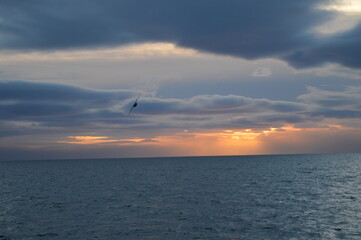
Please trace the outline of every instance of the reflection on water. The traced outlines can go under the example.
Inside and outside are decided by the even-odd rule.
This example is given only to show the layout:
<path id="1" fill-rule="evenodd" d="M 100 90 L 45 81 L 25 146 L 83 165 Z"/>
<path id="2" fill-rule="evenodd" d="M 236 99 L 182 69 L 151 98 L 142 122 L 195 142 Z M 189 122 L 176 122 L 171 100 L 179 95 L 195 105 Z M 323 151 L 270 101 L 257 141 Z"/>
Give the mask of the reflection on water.
<path id="1" fill-rule="evenodd" d="M 361 154 L 340 154 L 336 155 L 304 155 L 178 158 L 45 161 L 0 162 L 0 239 L 194 239 L 361 239 L 361 203 Z"/>

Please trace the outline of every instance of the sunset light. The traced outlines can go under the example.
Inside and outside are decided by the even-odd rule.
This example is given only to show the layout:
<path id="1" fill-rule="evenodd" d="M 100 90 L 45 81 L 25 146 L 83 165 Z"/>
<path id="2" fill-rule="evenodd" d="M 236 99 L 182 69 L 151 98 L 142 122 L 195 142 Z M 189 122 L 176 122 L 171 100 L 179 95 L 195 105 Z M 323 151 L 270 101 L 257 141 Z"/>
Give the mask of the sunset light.
<path id="1" fill-rule="evenodd" d="M 343 12 L 343 13 L 354 14 L 361 14 L 361 2 L 358 0 L 338 0 L 334 1 L 331 1 L 331 4 L 327 5 L 327 4 L 322 6 L 321 8 L 325 10 Z"/>
<path id="2" fill-rule="evenodd" d="M 69 136 L 68 138 L 76 140 L 74 141 L 70 140 L 66 141 L 58 141 L 58 143 L 78 144 L 86 145 L 103 144 L 111 143 L 124 144 L 128 144 L 141 142 L 145 140 L 146 139 L 109 139 L 109 137 L 103 136 Z"/>
<path id="3" fill-rule="evenodd" d="M 110 60 L 118 60 L 116 61 L 156 59 L 169 58 L 194 57 L 204 57 L 204 54 L 199 53 L 193 49 L 179 47 L 172 43 L 147 43 L 143 44 L 136 44 L 124 47 L 111 48 L 88 50 L 65 51 L 45 52 L 32 52 L 22 53 L 6 52 L 0 56 L 0 62 L 14 62 L 35 61 L 39 62 L 48 61 L 62 61 L 69 62 L 73 61 Z"/>
<path id="4" fill-rule="evenodd" d="M 138 1 L 110 1 L 99 2 L 92 0 L 82 3 L 68 2 L 58 11 L 54 1 L 39 0 L 39 4 L 22 4 L 10 1 L 1 4 L 0 33 L 0 149 L 5 159 L 72 158 L 91 156 L 124 157 L 226 155 L 337 152 L 358 152 L 361 139 L 360 113 L 361 91 L 360 78 L 361 74 L 360 51 L 361 2 L 356 0 L 319 0 L 296 3 L 292 1 L 267 2 L 261 4 L 257 1 L 234 1 L 224 4 L 220 2 L 204 5 L 191 1 L 172 1 L 159 5 L 153 4 L 136 6 Z M 248 9 L 260 9 L 255 14 Z M 131 111 L 136 100 L 138 106 Z"/>
<path id="5" fill-rule="evenodd" d="M 216 130 L 208 132 L 191 132 L 187 131 L 171 135 L 156 136 L 151 138 L 140 138 L 124 139 L 112 138 L 104 136 L 68 136 L 70 140 L 58 141 L 61 144 L 79 145 L 100 146 L 123 146 L 152 147 L 165 150 L 169 155 L 192 155 L 196 156 L 215 155 L 239 155 L 262 154 L 266 154 L 271 151 L 267 146 L 272 140 L 293 143 L 297 143 L 304 140 L 298 139 L 297 135 L 302 129 L 286 126 L 281 128 L 273 128 L 262 130 L 247 129 L 241 130 Z M 323 128 L 316 130 L 305 130 L 310 132 L 319 131 L 323 131 Z M 340 129 L 340 126 L 331 126 L 332 129 Z"/>
<path id="6" fill-rule="evenodd" d="M 160 239 L 210 239 L 355 239 L 361 236 L 361 186 L 361 0 L 291 0 L 269 1 L 241 0 L 105 0 L 4 0 L 0 4 L 0 239 Z"/>
<path id="7" fill-rule="evenodd" d="M 315 28 L 314 29 L 316 33 L 323 35 L 327 35 L 339 33 L 347 31 L 352 29 L 356 27 L 361 21 L 361 2 L 357 0 L 340 0 L 336 1 L 331 1 L 327 4 L 322 4 L 317 7 L 322 10 L 327 11 L 334 13 L 334 16 L 330 20 L 323 23 Z"/>

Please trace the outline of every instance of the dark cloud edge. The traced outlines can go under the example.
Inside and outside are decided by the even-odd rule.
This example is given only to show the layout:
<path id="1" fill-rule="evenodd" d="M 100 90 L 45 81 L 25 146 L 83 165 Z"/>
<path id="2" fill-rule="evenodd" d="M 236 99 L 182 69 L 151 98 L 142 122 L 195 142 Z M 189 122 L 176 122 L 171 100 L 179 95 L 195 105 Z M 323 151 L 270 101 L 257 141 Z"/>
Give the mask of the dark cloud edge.
<path id="1" fill-rule="evenodd" d="M 320 38 L 312 33 L 311 29 L 334 17 L 332 12 L 317 10 L 314 6 L 326 3 L 326 0 L 281 1 L 281 0 L 265 2 L 260 0 L 232 1 L 222 2 L 214 0 L 202 1 L 194 1 L 188 0 L 180 1 L 158 0 L 150 2 L 146 0 L 117 1 L 111 0 L 105 2 L 91 1 L 65 1 L 62 6 L 51 0 L 44 1 L 40 0 L 35 4 L 17 1 L 5 1 L 0 10 L 3 19 L 0 23 L 0 33 L 3 37 L 0 41 L 0 48 L 4 50 L 9 49 L 22 51 L 31 50 L 49 50 L 108 47 L 137 43 L 154 42 L 171 42 L 180 46 L 193 48 L 202 51 L 251 59 L 267 58 L 271 57 L 284 60 L 296 68 L 304 68 L 317 66 L 330 62 L 336 63 L 353 68 L 361 68 L 361 61 L 358 54 L 361 50 L 361 42 L 360 38 L 361 24 L 350 30 L 342 33 Z"/>

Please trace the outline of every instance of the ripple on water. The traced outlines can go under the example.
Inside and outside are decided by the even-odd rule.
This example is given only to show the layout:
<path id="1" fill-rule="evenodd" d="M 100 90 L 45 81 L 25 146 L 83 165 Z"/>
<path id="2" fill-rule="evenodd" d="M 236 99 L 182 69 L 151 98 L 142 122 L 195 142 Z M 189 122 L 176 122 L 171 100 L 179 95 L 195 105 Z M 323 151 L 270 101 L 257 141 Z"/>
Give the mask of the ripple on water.
<path id="1" fill-rule="evenodd" d="M 2 163 L 0 170 L 0 197 L 0 240 L 11 239 L 138 239 L 361 239 L 361 206 L 358 201 L 361 197 L 361 154 L 344 155 L 301 155 L 234 157 L 188 158 L 94 160 L 13 162 Z"/>

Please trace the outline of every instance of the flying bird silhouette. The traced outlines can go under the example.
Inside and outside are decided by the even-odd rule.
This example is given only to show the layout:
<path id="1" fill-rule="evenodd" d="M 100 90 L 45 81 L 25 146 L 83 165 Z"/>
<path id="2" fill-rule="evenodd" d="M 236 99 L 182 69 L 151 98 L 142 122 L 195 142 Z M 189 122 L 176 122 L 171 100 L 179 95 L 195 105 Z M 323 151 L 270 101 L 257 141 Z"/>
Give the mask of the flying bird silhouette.
<path id="1" fill-rule="evenodd" d="M 137 108 L 138 103 L 139 102 L 137 102 L 140 96 L 140 94 L 137 99 L 136 99 L 129 112 L 129 115 L 136 106 Z"/>

